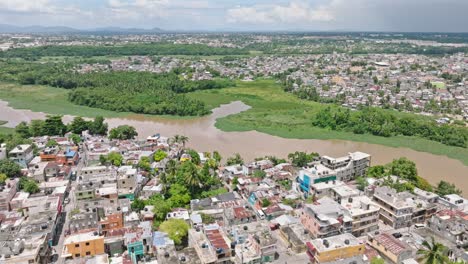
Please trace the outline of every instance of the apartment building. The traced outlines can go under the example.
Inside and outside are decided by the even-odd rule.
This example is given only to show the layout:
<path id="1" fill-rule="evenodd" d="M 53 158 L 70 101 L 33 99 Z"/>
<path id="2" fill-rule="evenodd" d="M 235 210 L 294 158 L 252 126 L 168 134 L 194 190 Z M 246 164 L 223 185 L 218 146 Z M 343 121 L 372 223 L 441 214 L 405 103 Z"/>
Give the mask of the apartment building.
<path id="1" fill-rule="evenodd" d="M 338 158 L 334 158 L 327 156 L 321 156 L 319 161 L 313 163 L 310 167 L 302 169 L 299 173 L 297 180 L 299 184 L 299 188 L 306 196 L 311 195 L 314 191 L 312 187 L 314 184 L 338 181 L 348 181 L 365 174 L 371 162 L 371 155 L 361 152 L 348 153 L 348 156 Z"/>
<path id="2" fill-rule="evenodd" d="M 353 219 L 350 215 L 347 209 L 340 204 L 328 197 L 324 197 L 313 204 L 306 204 L 301 212 L 300 221 L 313 237 L 318 238 L 324 238 L 338 235 L 344 233 L 350 233 L 352 230 L 353 224 L 352 226 Z"/>
<path id="3" fill-rule="evenodd" d="M 341 200 L 341 205 L 348 210 L 349 214 L 352 218 L 352 234 L 357 237 L 365 235 L 369 232 L 378 230 L 378 226 L 379 214 L 380 209 L 371 199 L 366 196 L 358 196 L 354 197 L 350 197 L 346 200 Z"/>
<path id="4" fill-rule="evenodd" d="M 402 192 L 398 193 L 395 189 L 386 186 L 375 188 L 373 200 L 380 208 L 380 219 L 386 224 L 396 229 L 404 227 L 408 227 L 415 223 L 422 223 L 433 215 L 438 210 L 435 204 L 427 202 L 418 198 L 414 195 L 408 192 Z"/>
<path id="5" fill-rule="evenodd" d="M 348 181 L 353 179 L 356 177 L 364 175 L 370 165 L 371 161 L 371 157 L 369 154 L 361 152 L 352 152 L 346 156 L 337 158 L 333 158 L 328 156 L 321 156 L 320 159 L 321 164 L 335 172 L 338 180 L 344 181 Z"/>
<path id="6" fill-rule="evenodd" d="M 135 192 L 137 191 L 137 170 L 133 168 L 131 167 L 133 166 L 124 166 L 119 168 L 117 173 L 118 177 L 117 184 L 119 197 L 129 198 L 129 199 L 133 200 L 135 196 Z"/>
<path id="7" fill-rule="evenodd" d="M 357 257 L 358 259 L 364 256 L 365 249 L 365 245 L 362 243 L 351 234 L 343 234 L 325 239 L 316 239 L 306 243 L 307 249 L 307 254 L 311 262 L 315 264 L 328 263 L 340 260 L 343 261 L 343 260 L 352 259 Z M 353 263 L 351 260 L 345 263 Z"/>

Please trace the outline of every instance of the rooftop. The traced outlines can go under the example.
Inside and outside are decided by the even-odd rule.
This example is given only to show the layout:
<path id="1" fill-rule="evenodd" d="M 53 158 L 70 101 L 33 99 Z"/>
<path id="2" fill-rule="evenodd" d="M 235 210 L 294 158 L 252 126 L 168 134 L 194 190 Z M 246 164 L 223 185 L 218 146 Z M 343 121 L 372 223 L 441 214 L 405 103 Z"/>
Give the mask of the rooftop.
<path id="1" fill-rule="evenodd" d="M 351 234 L 347 233 L 335 236 L 324 239 L 315 239 L 307 243 L 309 247 L 309 243 L 319 252 L 323 252 L 331 250 L 339 249 L 348 247 L 352 246 L 356 246 L 362 244 L 358 239 Z"/>

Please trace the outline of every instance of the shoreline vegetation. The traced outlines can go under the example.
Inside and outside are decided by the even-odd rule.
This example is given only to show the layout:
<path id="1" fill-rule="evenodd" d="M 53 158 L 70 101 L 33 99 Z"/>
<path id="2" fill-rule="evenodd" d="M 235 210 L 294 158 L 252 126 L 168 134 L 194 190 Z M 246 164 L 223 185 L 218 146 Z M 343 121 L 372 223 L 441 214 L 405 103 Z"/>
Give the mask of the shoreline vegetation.
<path id="1" fill-rule="evenodd" d="M 284 92 L 280 85 L 271 80 L 259 80 L 252 82 L 237 82 L 235 87 L 195 91 L 184 94 L 189 98 L 203 102 L 207 109 L 211 110 L 221 105 L 236 101 L 241 101 L 252 108 L 240 113 L 217 119 L 215 126 L 222 131 L 249 131 L 253 130 L 271 135 L 287 138 L 303 139 L 340 140 L 346 140 L 376 144 L 392 147 L 402 147 L 443 156 L 458 160 L 468 166 L 468 148 L 448 146 L 437 142 L 417 137 L 401 136 L 384 137 L 367 134 L 355 134 L 351 132 L 334 130 L 313 126 L 312 119 L 319 111 L 327 107 L 339 107 L 300 99 L 292 94 Z M 54 87 L 37 85 L 22 85 L 11 83 L 0 82 L 0 99 L 7 101 L 12 108 L 19 109 L 29 109 L 33 111 L 53 114 L 70 115 L 88 117 L 104 116 L 110 118 L 126 117 L 136 114 L 125 112 L 117 112 L 77 105 L 68 101 L 68 90 Z M 427 117 L 393 111 L 397 116 L 415 116 L 416 118 L 427 119 Z M 197 117 L 183 117 L 163 115 L 158 117 L 173 119 L 189 119 Z"/>

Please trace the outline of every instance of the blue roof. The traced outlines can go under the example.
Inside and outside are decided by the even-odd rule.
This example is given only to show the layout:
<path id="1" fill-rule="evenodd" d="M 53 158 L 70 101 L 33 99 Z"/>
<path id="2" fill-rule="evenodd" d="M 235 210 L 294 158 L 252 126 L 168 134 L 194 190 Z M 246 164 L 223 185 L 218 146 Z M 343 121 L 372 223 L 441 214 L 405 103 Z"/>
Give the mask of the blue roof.
<path id="1" fill-rule="evenodd" d="M 156 246 L 164 246 L 166 241 L 165 236 L 168 235 L 162 232 L 155 231 L 153 234 L 153 245 Z"/>
<path id="2" fill-rule="evenodd" d="M 73 158 L 76 154 L 76 152 L 68 149 L 67 150 L 65 154 L 66 157 L 69 158 Z"/>

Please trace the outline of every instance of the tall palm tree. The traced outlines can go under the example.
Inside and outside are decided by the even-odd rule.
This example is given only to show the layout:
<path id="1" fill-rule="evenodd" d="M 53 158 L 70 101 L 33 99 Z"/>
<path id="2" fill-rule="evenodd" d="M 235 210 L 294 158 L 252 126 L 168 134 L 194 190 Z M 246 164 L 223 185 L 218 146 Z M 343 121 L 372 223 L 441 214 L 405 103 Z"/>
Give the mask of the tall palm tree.
<path id="1" fill-rule="evenodd" d="M 171 138 L 170 137 L 170 142 L 173 143 L 180 143 L 180 138 L 181 136 L 177 134 L 175 135 Z"/>
<path id="2" fill-rule="evenodd" d="M 447 247 L 440 243 L 438 243 L 434 241 L 434 237 L 431 238 L 431 243 L 430 243 L 426 240 L 421 244 L 425 247 L 423 248 L 418 250 L 417 253 L 420 257 L 419 256 L 418 260 L 420 263 L 431 264 L 446 264 L 450 262 L 446 254 L 447 252 Z"/>
<path id="3" fill-rule="evenodd" d="M 186 136 L 182 135 L 181 134 L 179 139 L 182 144 L 184 149 L 185 149 L 185 146 L 186 144 L 189 140 L 190 139 Z"/>

